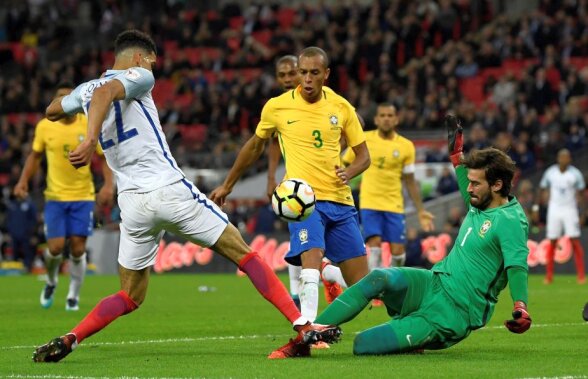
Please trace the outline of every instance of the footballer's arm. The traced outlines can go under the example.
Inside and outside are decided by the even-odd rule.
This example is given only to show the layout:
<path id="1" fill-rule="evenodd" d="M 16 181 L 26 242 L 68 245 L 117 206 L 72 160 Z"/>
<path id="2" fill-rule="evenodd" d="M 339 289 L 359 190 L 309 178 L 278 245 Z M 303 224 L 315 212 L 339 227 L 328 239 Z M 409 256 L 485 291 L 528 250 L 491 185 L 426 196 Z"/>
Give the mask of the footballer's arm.
<path id="1" fill-rule="evenodd" d="M 280 162 L 281 154 L 279 143 L 277 137 L 273 137 L 270 142 L 268 149 L 268 160 L 269 158 L 268 167 L 267 197 L 271 199 L 272 194 L 277 184 L 275 176 L 279 162 Z"/>
<path id="2" fill-rule="evenodd" d="M 428 232 L 432 231 L 434 229 L 433 218 L 434 220 L 434 215 L 424 209 L 424 208 L 418 187 L 414 175 L 414 171 L 403 174 L 403 179 L 407 189 L 408 193 L 416 208 L 419 221 L 421 227 L 423 231 Z"/>
<path id="3" fill-rule="evenodd" d="M 28 183 L 31 177 L 33 176 L 40 166 L 42 158 L 42 153 L 32 150 L 26 159 L 25 164 L 20 177 L 14 188 L 13 192 L 17 198 L 22 199 L 26 198 L 28 195 Z"/>
<path id="4" fill-rule="evenodd" d="M 264 139 L 255 134 L 249 139 L 241 149 L 236 159 L 236 160 L 222 185 L 218 187 L 208 197 L 218 205 L 222 206 L 224 203 L 226 198 L 231 192 L 235 184 L 246 170 L 260 157 L 263 152 L 267 139 Z"/>
<path id="5" fill-rule="evenodd" d="M 112 80 L 95 89 L 93 93 L 88 114 L 88 129 L 86 138 L 69 156 L 69 160 L 74 167 L 78 168 L 89 164 L 98 142 L 98 138 L 104 121 L 113 101 L 125 99 L 126 89 L 120 80 Z"/>
<path id="6" fill-rule="evenodd" d="M 351 163 L 351 164 L 344 168 L 336 167 L 336 172 L 338 177 L 342 180 L 344 184 L 348 184 L 349 180 L 360 174 L 366 170 L 370 166 L 371 162 L 369 152 L 365 141 L 357 145 L 351 147 L 355 155 L 355 159 Z"/>

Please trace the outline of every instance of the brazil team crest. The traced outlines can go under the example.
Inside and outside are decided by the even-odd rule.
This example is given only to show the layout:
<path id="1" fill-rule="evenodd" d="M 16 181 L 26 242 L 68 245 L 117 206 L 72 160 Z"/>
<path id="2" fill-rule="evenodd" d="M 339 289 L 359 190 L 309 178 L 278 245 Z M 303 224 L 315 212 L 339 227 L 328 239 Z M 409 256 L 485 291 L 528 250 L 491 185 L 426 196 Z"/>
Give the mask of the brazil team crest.
<path id="1" fill-rule="evenodd" d="M 481 236 L 487 233 L 491 226 L 491 221 L 486 219 L 480 228 L 479 233 Z"/>
<path id="2" fill-rule="evenodd" d="M 394 148 L 392 155 L 395 158 L 399 158 L 400 154 L 399 150 L 395 149 Z"/>
<path id="3" fill-rule="evenodd" d="M 308 242 L 308 233 L 307 229 L 301 229 L 299 232 L 299 239 L 302 245 L 303 244 Z"/>
<path id="4" fill-rule="evenodd" d="M 78 140 L 80 143 L 84 141 L 85 137 L 84 134 L 79 134 L 78 136 Z"/>
<path id="5" fill-rule="evenodd" d="M 337 125 L 338 123 L 338 117 L 335 115 L 331 115 L 329 118 L 330 123 L 333 125 Z"/>

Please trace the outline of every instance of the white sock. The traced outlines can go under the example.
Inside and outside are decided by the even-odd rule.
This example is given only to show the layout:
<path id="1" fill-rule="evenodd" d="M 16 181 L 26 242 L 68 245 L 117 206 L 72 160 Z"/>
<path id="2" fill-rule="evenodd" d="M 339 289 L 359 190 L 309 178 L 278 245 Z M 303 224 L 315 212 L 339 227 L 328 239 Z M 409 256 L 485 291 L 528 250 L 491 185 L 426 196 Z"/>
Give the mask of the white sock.
<path id="1" fill-rule="evenodd" d="M 318 294 L 318 285 L 320 278 L 320 274 L 319 270 L 313 269 L 301 269 L 301 287 L 300 294 L 301 312 L 302 316 L 313 322 L 317 316 L 319 295 Z"/>
<path id="2" fill-rule="evenodd" d="M 368 260 L 368 266 L 370 271 L 371 271 L 377 268 L 381 267 L 381 247 L 370 247 L 370 252 Z"/>
<path id="3" fill-rule="evenodd" d="M 46 281 L 48 285 L 55 286 L 58 282 L 58 278 L 59 268 L 63 258 L 62 254 L 58 254 L 57 256 L 53 256 L 47 248 L 44 253 L 46 272 L 47 270 L 47 279 Z"/>
<path id="4" fill-rule="evenodd" d="M 399 255 L 392 255 L 392 259 L 391 266 L 394 267 L 403 267 L 405 263 L 406 257 L 406 255 L 407 254 L 403 253 Z"/>
<path id="5" fill-rule="evenodd" d="M 70 284 L 67 299 L 79 299 L 79 293 L 85 277 L 86 268 L 87 266 L 86 253 L 84 252 L 81 256 L 77 257 L 70 257 Z"/>
<path id="6" fill-rule="evenodd" d="M 288 270 L 290 286 L 290 293 L 293 298 L 298 297 L 299 297 L 300 277 L 302 268 L 300 267 L 302 266 L 296 266 L 288 264 Z"/>
<path id="7" fill-rule="evenodd" d="M 348 287 L 342 275 L 340 268 L 331 264 L 329 264 L 324 266 L 322 273 L 323 279 L 329 282 L 335 282 L 343 288 L 347 288 Z"/>

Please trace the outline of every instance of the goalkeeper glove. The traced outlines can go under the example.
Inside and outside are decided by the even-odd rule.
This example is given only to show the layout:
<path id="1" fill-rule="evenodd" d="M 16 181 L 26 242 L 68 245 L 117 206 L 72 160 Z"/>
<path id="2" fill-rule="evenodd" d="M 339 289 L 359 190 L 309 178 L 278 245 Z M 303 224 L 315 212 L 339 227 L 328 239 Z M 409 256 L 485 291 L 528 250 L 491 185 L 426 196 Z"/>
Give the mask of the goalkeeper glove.
<path id="1" fill-rule="evenodd" d="M 512 313 L 513 319 L 505 321 L 505 325 L 508 330 L 514 333 L 520 334 L 526 332 L 531 326 L 532 321 L 529 314 L 525 303 L 521 301 L 516 301 L 514 304 L 514 308 Z"/>
<path id="2" fill-rule="evenodd" d="M 461 163 L 460 161 L 463 153 L 463 129 L 459 121 L 456 116 L 447 114 L 445 117 L 444 123 L 447 130 L 448 136 L 448 147 L 449 157 L 454 167 L 458 167 Z"/>

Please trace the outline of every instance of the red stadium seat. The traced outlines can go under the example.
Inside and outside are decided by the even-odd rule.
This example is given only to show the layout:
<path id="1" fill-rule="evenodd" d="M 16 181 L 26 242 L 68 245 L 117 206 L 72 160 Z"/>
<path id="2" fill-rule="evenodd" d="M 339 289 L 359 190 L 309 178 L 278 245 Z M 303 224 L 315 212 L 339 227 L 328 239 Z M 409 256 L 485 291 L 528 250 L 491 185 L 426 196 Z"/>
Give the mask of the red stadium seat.
<path id="1" fill-rule="evenodd" d="M 269 46 L 270 41 L 273 35 L 272 31 L 268 29 L 258 31 L 252 33 L 252 37 L 258 41 L 266 46 Z"/>
<path id="2" fill-rule="evenodd" d="M 157 79 L 156 83 L 153 89 L 152 94 L 153 98 L 157 105 L 161 105 L 167 103 L 173 99 L 175 95 L 176 87 L 175 83 L 171 80 L 167 79 Z"/>
<path id="3" fill-rule="evenodd" d="M 485 97 L 483 89 L 485 79 L 479 75 L 474 77 L 461 79 L 459 85 L 461 91 L 464 97 L 475 104 L 480 105 L 484 101 Z"/>
<path id="4" fill-rule="evenodd" d="M 194 124 L 192 125 L 178 125 L 178 128 L 182 137 L 182 142 L 185 146 L 195 142 L 206 142 L 208 135 L 208 129 L 206 125 L 202 124 Z"/>
<path id="5" fill-rule="evenodd" d="M 245 20 L 246 19 L 242 16 L 234 16 L 236 17 L 231 17 L 229 20 L 229 27 L 232 29 L 237 30 L 241 30 L 243 27 Z"/>
<path id="6" fill-rule="evenodd" d="M 282 7 L 277 11 L 276 18 L 281 27 L 285 28 L 286 29 L 290 29 L 294 21 L 294 18 L 296 14 L 296 10 L 291 8 Z"/>

